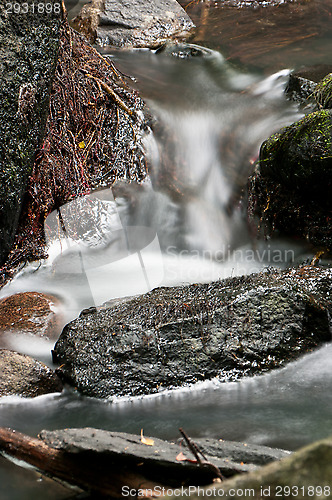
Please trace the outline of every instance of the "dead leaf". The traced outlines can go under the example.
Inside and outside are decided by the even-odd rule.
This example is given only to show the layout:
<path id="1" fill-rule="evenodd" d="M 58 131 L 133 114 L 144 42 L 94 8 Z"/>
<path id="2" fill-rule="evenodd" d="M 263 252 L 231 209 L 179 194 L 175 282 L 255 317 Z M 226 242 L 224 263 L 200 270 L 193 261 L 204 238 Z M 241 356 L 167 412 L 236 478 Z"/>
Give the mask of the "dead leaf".
<path id="1" fill-rule="evenodd" d="M 150 438 L 145 438 L 143 435 L 143 429 L 141 429 L 141 442 L 146 445 L 151 446 L 155 445 L 154 444 L 154 440 Z"/>
<path id="2" fill-rule="evenodd" d="M 192 463 L 197 463 L 197 460 L 188 459 L 181 451 L 177 456 L 176 459 L 178 461 L 184 461 Z"/>

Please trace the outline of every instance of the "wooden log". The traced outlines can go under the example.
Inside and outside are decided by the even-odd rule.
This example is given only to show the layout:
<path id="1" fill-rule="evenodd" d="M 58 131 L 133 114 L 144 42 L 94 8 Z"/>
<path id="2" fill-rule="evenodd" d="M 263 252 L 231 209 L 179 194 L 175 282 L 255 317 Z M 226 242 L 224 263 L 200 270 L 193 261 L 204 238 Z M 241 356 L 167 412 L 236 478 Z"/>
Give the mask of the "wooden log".
<path id="1" fill-rule="evenodd" d="M 85 490 L 96 492 L 102 495 L 118 498 L 123 498 L 122 489 L 125 485 L 128 489 L 140 490 L 140 498 L 150 498 L 154 496 L 153 491 L 162 491 L 163 486 L 167 490 L 167 486 L 152 481 L 137 472 L 131 467 L 126 467 L 122 462 L 118 465 L 112 460 L 107 460 L 107 455 L 103 454 L 99 457 L 89 452 L 79 453 L 70 453 L 51 448 L 40 439 L 31 437 L 7 428 L 0 428 L 0 449 L 11 456 L 35 466 L 43 472 L 72 484 L 76 485 Z"/>

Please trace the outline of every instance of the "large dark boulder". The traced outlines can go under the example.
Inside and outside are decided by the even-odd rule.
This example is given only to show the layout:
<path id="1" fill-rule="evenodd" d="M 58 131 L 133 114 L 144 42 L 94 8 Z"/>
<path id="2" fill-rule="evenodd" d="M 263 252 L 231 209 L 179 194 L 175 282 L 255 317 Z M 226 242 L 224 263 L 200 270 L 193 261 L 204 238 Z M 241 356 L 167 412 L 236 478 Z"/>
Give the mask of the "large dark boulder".
<path id="1" fill-rule="evenodd" d="M 50 112 L 47 121 L 43 140 L 29 177 L 16 236 L 12 249 L 5 264 L 0 270 L 0 286 L 10 279 L 19 266 L 33 260 L 38 260 L 46 257 L 44 223 L 46 217 L 56 209 L 99 188 L 111 186 L 117 179 L 140 182 L 147 176 L 147 165 L 142 137 L 149 133 L 148 120 L 144 111 L 144 104 L 137 91 L 130 86 L 130 79 L 119 73 L 114 65 L 101 56 L 79 33 L 69 27 L 67 22 L 63 21 L 60 30 L 60 45 L 49 105 Z"/>
<path id="2" fill-rule="evenodd" d="M 322 245 L 331 249 L 332 243 L 332 229 L 331 225 L 332 215 L 331 193 L 332 185 L 332 109 L 323 109 L 306 116 L 299 121 L 283 129 L 263 143 L 260 152 L 259 162 L 255 172 L 249 181 L 249 210 L 251 215 L 257 214 L 267 227 L 278 229 L 284 233 L 304 237 L 315 245 Z"/>
<path id="3" fill-rule="evenodd" d="M 224 381 L 233 380 L 279 367 L 331 338 L 328 311 L 331 307 L 332 285 L 332 271 L 311 267 L 305 267 L 296 270 L 284 271 L 269 271 L 254 275 L 228 279 L 208 284 L 200 284 L 171 288 L 158 288 L 144 295 L 135 297 L 98 311 L 94 309 L 83 311 L 78 319 L 66 325 L 54 349 L 54 359 L 62 365 L 57 371 L 60 376 L 84 394 L 103 398 L 112 396 L 148 394 L 216 377 Z"/>
<path id="4" fill-rule="evenodd" d="M 106 0 L 94 0 L 89 4 L 84 6 L 80 14 L 73 21 L 74 27 L 85 34 L 90 41 L 95 41 L 103 47 L 109 45 L 120 47 L 158 47 L 168 39 L 183 39 L 194 26 L 190 18 L 176 0 L 156 0 L 152 2 L 148 0 Z"/>
<path id="5" fill-rule="evenodd" d="M 27 179 L 35 159 L 35 155 L 43 136 L 47 117 L 50 91 L 57 58 L 61 17 L 61 2 L 27 0 L 23 3 L 1 3 L 0 8 L 0 140 L 0 265 L 3 263 L 13 243 L 26 187 Z M 19 13 L 15 12 L 17 5 L 20 9 Z M 34 12 L 39 4 L 38 13 Z M 52 6 L 51 13 L 48 6 Z"/>
<path id="6" fill-rule="evenodd" d="M 25 397 L 35 397 L 44 394 L 57 392 L 61 392 L 63 387 L 61 381 L 55 373 L 46 365 L 26 355 L 20 354 L 16 352 L 4 349 L 0 349 L 0 396 L 18 395 Z"/>

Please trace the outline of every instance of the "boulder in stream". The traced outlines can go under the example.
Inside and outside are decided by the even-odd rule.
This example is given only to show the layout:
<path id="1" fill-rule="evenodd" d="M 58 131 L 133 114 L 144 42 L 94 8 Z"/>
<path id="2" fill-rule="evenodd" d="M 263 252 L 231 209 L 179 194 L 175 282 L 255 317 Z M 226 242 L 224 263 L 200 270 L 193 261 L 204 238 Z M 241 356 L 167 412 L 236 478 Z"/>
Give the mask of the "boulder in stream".
<path id="1" fill-rule="evenodd" d="M 73 26 L 88 38 L 90 42 L 96 42 L 103 47 L 108 46 L 131 48 L 143 47 L 156 48 L 169 39 L 173 40 L 186 38 L 194 25 L 190 18 L 176 0 L 159 0 L 152 2 L 148 0 L 106 0 L 93 0 L 89 4 L 84 6 L 81 12 L 73 21 Z"/>
<path id="2" fill-rule="evenodd" d="M 38 15 L 34 12 L 37 4 L 32 0 L 27 0 L 24 4 L 2 3 L 0 7 L 0 103 L 0 223 L 0 265 L 4 262 L 12 246 L 17 227 L 28 177 L 30 173 L 35 159 L 36 151 L 42 141 L 47 117 L 51 86 L 56 64 L 59 42 L 60 25 L 62 16 L 61 3 L 47 4 L 47 0 L 40 0 Z M 52 6 L 51 12 L 46 8 L 46 4 Z M 22 11 L 14 12 L 17 6 Z"/>
<path id="3" fill-rule="evenodd" d="M 331 308 L 332 284 L 332 271 L 315 267 L 303 267 L 282 272 L 269 270 L 259 274 L 228 279 L 208 284 L 196 284 L 171 288 L 157 288 L 146 294 L 134 297 L 109 307 L 84 311 L 79 318 L 66 325 L 54 348 L 54 360 L 61 365 L 57 372 L 62 379 L 75 387 L 84 394 L 101 398 L 116 396 L 134 396 L 160 392 L 164 389 L 170 389 L 217 377 L 222 381 L 229 381 L 277 368 L 331 339 L 329 312 Z"/>
<path id="4" fill-rule="evenodd" d="M 283 129 L 269 138 L 261 147 L 258 165 L 249 182 L 249 211 L 251 216 L 256 214 L 267 228 L 269 233 L 276 229 L 286 234 L 299 236 L 305 238 L 314 245 L 332 249 L 332 208 L 331 201 L 332 179 L 332 109 L 322 109 L 306 116 L 297 122 Z"/>
<path id="5" fill-rule="evenodd" d="M 0 397 L 3 396 L 17 395 L 25 397 L 35 397 L 44 394 L 57 392 L 61 392 L 63 387 L 61 381 L 54 371 L 44 364 L 26 355 L 23 355 L 16 352 L 4 349 L 0 349 Z"/>
<path id="6" fill-rule="evenodd" d="M 53 211 L 76 198 L 82 197 L 96 189 L 109 187 L 118 179 L 124 178 L 128 181 L 142 181 L 147 175 L 146 159 L 143 144 L 143 137 L 150 132 L 144 110 L 144 104 L 137 91 L 130 86 L 131 80 L 118 72 L 113 63 L 105 59 L 86 41 L 84 37 L 69 27 L 68 22 L 63 19 L 59 34 L 60 38 L 58 56 L 49 104 L 49 109 L 43 141 L 32 167 L 28 181 L 16 236 L 12 249 L 4 265 L 0 270 L 0 286 L 10 279 L 19 267 L 29 261 L 46 258 L 44 222 L 47 216 Z M 16 110 L 15 106 L 10 109 L 15 118 Z M 43 78 L 48 79 L 47 73 L 42 72 Z M 7 188 L 5 196 L 11 191 Z M 32 59 L 39 57 L 36 53 Z M 12 131 L 13 137 L 18 135 Z"/>

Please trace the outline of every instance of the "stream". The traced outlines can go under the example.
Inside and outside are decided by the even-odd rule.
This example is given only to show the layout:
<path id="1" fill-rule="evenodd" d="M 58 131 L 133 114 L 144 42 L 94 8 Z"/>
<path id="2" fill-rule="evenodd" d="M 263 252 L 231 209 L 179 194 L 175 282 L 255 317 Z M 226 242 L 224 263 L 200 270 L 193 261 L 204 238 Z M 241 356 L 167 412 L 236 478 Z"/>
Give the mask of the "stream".
<path id="1" fill-rule="evenodd" d="M 310 26 L 307 2 L 298 13 L 301 20 L 303 37 L 299 37 L 297 26 L 293 42 L 284 42 L 292 36 L 290 21 L 287 32 L 287 16 L 281 12 L 282 28 L 274 44 L 268 34 L 272 9 L 248 7 L 239 10 L 230 4 L 225 10 L 197 4 L 189 13 L 198 27 L 192 44 L 174 48 L 166 46 L 163 51 L 101 52 L 109 57 L 123 73 L 132 75 L 154 118 L 153 132 L 144 138 L 150 169 L 150 178 L 141 185 L 118 183 L 114 188 L 87 200 L 97 204 L 102 200 L 113 213 L 109 228 L 118 235 L 109 255 L 102 247 L 97 256 L 92 252 L 85 257 L 85 278 L 72 270 L 72 260 L 79 250 L 71 242 L 50 240 L 49 258 L 42 262 L 29 264 L 0 293 L 0 298 L 24 291 L 39 291 L 53 294 L 62 302 L 64 314 L 63 324 L 76 317 L 83 308 L 101 304 L 108 300 L 144 292 L 155 287 L 209 281 L 258 271 L 268 266 L 286 267 L 303 261 L 312 255 L 304 243 L 275 237 L 267 241 L 257 239 L 246 218 L 243 189 L 257 157 L 261 143 L 274 132 L 302 117 L 304 112 L 285 97 L 284 91 L 290 70 L 308 64 L 331 63 L 332 43 L 332 3 L 314 0 L 314 16 Z M 191 437 L 211 437 L 261 444 L 293 450 L 331 434 L 332 390 L 332 346 L 328 344 L 275 372 L 232 383 L 221 383 L 215 380 L 149 397 L 133 398 L 115 398 L 106 402 L 84 397 L 67 388 L 62 393 L 25 399 L 14 396 L 0 398 L 0 424 L 36 436 L 41 429 L 89 426 L 138 434 L 143 427 L 145 435 L 174 439 L 179 437 L 178 428 L 182 426 Z M 10 347 L 38 358 L 52 366 L 50 351 L 53 343 L 14 335 Z M 2 499 L 28 499 L 63 498 L 60 493 L 47 493 L 33 481 L 21 483 L 7 487 Z M 0 461 L 0 482 L 7 485 L 17 477 L 17 471 Z M 244 32 L 237 38 L 233 18 L 236 13 Z M 251 28 L 246 37 L 252 51 L 241 49 L 249 24 Z M 129 238 L 135 240 L 134 248 L 129 248 Z M 100 269 L 100 257 L 108 264 Z M 275 10 L 272 22 L 278 23 Z M 296 15 L 296 8 L 291 4 L 292 14 Z M 121 248 L 122 235 L 126 248 Z M 262 22 L 266 29 L 263 37 Z"/>

